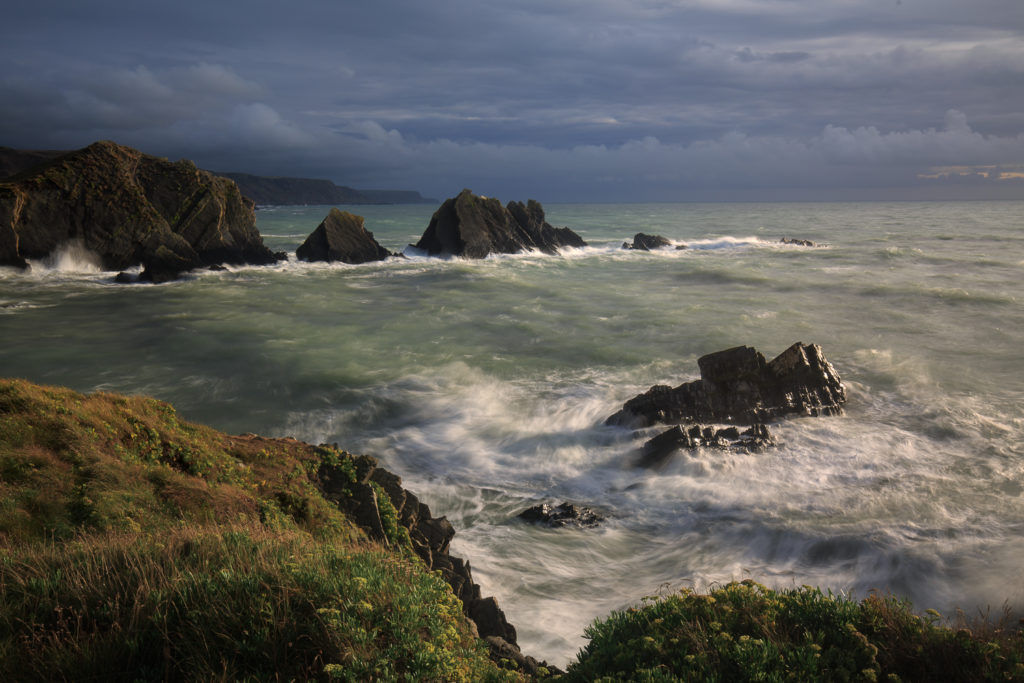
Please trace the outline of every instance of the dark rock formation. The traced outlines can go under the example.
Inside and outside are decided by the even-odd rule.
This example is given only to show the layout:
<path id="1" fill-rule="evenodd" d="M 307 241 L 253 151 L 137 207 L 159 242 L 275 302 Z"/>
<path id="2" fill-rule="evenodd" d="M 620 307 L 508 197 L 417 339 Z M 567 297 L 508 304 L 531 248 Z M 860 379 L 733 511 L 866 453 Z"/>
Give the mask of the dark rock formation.
<path id="1" fill-rule="evenodd" d="M 566 501 L 556 506 L 545 504 L 534 506 L 525 510 L 517 515 L 518 519 L 534 524 L 558 528 L 570 526 L 583 528 L 597 526 L 604 521 L 603 517 L 587 507 L 578 507 Z"/>
<path id="2" fill-rule="evenodd" d="M 0 183 L 0 265 L 26 266 L 26 259 L 43 258 L 67 242 L 78 240 L 99 258 L 105 270 L 122 270 L 142 263 L 144 279 L 159 283 L 176 277 L 187 270 L 219 263 L 267 265 L 285 257 L 268 250 L 255 226 L 252 202 L 243 197 L 234 182 L 197 169 L 189 160 L 172 163 L 105 140 L 56 158 Z"/>
<path id="3" fill-rule="evenodd" d="M 623 242 L 623 248 L 627 249 L 648 251 L 654 249 L 671 246 L 671 241 L 664 237 L 659 235 L 650 235 L 643 233 L 638 233 L 634 236 L 632 244 Z"/>
<path id="4" fill-rule="evenodd" d="M 702 447 L 723 450 L 734 450 L 758 453 L 776 445 L 776 440 L 764 424 L 758 423 L 741 432 L 737 427 L 730 427 L 715 429 L 709 426 L 693 425 L 686 429 L 678 425 L 650 439 L 643 445 L 640 457 L 636 464 L 641 467 L 657 467 L 665 463 L 671 455 L 680 450 L 694 450 Z"/>
<path id="5" fill-rule="evenodd" d="M 462 191 L 457 197 L 446 200 L 434 214 L 428 227 L 415 247 L 426 251 L 432 255 L 451 255 L 472 258 L 483 258 L 493 253 L 516 253 L 534 248 L 551 255 L 564 246 L 581 247 L 587 244 L 569 228 L 555 228 L 546 222 L 543 209 L 539 202 L 530 199 L 525 205 L 521 202 L 511 202 L 504 208 L 497 199 L 477 196 L 467 189 Z"/>
<path id="6" fill-rule="evenodd" d="M 364 227 L 364 218 L 332 207 L 327 216 L 296 251 L 297 258 L 308 261 L 340 261 L 353 264 L 382 260 L 392 255 L 388 250 L 384 249 Z"/>
<path id="7" fill-rule="evenodd" d="M 522 654 L 518 645 L 516 630 L 507 620 L 494 597 L 482 597 L 479 585 L 474 582 L 469 562 L 449 554 L 449 545 L 456 531 L 445 517 L 434 518 L 426 504 L 420 502 L 412 492 L 403 489 L 400 477 L 378 466 L 375 460 L 367 456 L 358 456 L 355 461 L 356 481 L 352 483 L 347 472 L 338 467 L 323 464 L 317 474 L 318 486 L 326 498 L 334 502 L 347 512 L 371 538 L 386 544 L 390 543 L 381 510 L 382 503 L 378 491 L 383 493 L 396 514 L 400 525 L 408 534 L 412 549 L 423 561 L 428 569 L 439 571 L 462 603 L 464 612 L 475 625 L 479 636 L 488 643 L 493 659 L 509 659 L 527 673 L 532 674 L 547 664 Z"/>
<path id="8" fill-rule="evenodd" d="M 807 240 L 787 238 L 783 237 L 785 238 L 779 239 L 780 243 L 784 244 L 811 247 L 817 246 L 813 241 Z"/>
<path id="9" fill-rule="evenodd" d="M 841 405 L 846 399 L 845 388 L 834 368 L 824 356 L 820 347 L 797 342 L 769 363 L 761 353 L 750 347 L 742 346 L 703 356 L 698 361 L 702 379 L 682 384 L 674 388 L 660 384 L 628 401 L 620 411 L 608 418 L 605 424 L 638 427 L 660 423 L 709 422 L 747 424 L 763 422 L 786 415 L 828 415 L 841 413 Z"/>

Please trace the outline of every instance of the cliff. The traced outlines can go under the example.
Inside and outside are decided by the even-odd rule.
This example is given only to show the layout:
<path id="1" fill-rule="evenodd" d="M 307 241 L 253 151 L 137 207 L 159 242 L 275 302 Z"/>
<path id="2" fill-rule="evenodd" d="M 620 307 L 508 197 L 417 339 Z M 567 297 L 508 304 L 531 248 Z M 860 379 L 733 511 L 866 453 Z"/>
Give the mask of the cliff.
<path id="1" fill-rule="evenodd" d="M 5 587 L 0 613 L 0 676 L 5 680 L 105 679 L 115 670 L 124 680 L 289 679 L 323 679 L 344 671 L 357 680 L 516 680 L 518 675 L 498 670 L 486 657 L 487 648 L 536 672 L 537 662 L 522 655 L 495 599 L 481 596 L 467 562 L 448 553 L 454 529 L 370 457 L 354 455 L 330 445 L 313 446 L 295 440 L 229 435 L 182 420 L 171 406 L 153 399 L 100 393 L 90 395 L 13 380 L 0 380 L 0 584 Z"/>
<path id="2" fill-rule="evenodd" d="M 418 192 L 401 190 L 358 190 L 345 186 L 339 186 L 329 180 L 294 177 L 271 177 L 232 172 L 217 173 L 236 182 L 245 196 L 250 198 L 258 205 L 322 205 L 345 204 L 402 204 L 435 203 L 434 200 L 422 197 Z"/>
<path id="3" fill-rule="evenodd" d="M 144 279 L 160 282 L 175 278 L 185 271 L 218 263 L 267 265 L 283 258 L 267 249 L 255 225 L 253 203 L 243 197 L 234 181 L 202 171 L 189 161 L 170 162 L 106 140 L 55 158 L 0 182 L 0 265 L 25 267 L 28 259 L 42 259 L 63 244 L 75 241 L 98 256 L 106 270 L 121 270 L 142 264 Z"/>

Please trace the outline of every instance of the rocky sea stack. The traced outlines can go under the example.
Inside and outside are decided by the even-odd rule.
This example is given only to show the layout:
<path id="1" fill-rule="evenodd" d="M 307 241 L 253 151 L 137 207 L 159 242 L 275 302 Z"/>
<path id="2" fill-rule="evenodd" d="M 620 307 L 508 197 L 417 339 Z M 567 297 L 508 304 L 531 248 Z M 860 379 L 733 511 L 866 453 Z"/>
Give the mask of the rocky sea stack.
<path id="1" fill-rule="evenodd" d="M 847 395 L 839 376 L 818 345 L 797 342 L 769 362 L 760 352 L 745 345 L 706 355 L 697 360 L 702 379 L 676 386 L 657 385 L 626 402 L 620 411 L 608 418 L 607 424 L 634 427 L 644 427 L 660 423 L 671 424 L 698 422 L 754 424 L 789 415 L 831 415 L 841 413 Z"/>
<path id="2" fill-rule="evenodd" d="M 296 251 L 297 258 L 307 261 L 340 261 L 345 263 L 356 264 L 382 260 L 392 255 L 375 240 L 372 233 L 365 229 L 363 217 L 332 208 L 327 216 Z"/>
<path id="3" fill-rule="evenodd" d="M 510 254 L 533 249 L 553 255 L 562 247 L 581 247 L 586 245 L 583 239 L 569 228 L 555 228 L 546 222 L 543 208 L 539 202 L 531 199 L 525 205 L 521 202 L 510 202 L 504 208 L 497 199 L 479 196 L 466 189 L 456 197 L 447 199 L 434 214 L 428 227 L 415 247 L 434 255 L 447 255 L 471 258 L 484 258 L 491 254 Z"/>
<path id="4" fill-rule="evenodd" d="M 103 140 L 0 181 L 0 265 L 25 267 L 28 259 L 42 259 L 67 243 L 77 243 L 97 256 L 105 270 L 121 270 L 142 264 L 142 279 L 157 282 L 172 280 L 188 270 L 218 264 L 270 264 L 284 257 L 268 250 L 255 226 L 254 206 L 231 180 L 201 170 L 188 160 L 172 162 Z"/>

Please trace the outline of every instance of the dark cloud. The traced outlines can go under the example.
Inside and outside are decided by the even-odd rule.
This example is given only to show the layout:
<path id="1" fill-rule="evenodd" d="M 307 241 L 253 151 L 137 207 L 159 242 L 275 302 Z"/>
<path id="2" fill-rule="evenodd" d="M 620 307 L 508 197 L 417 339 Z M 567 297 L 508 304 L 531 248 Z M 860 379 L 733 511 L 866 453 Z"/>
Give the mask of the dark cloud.
<path id="1" fill-rule="evenodd" d="M 107 0 L 87 3 L 44 0 L 6 8 L 0 36 L 0 145 L 53 148 L 76 147 L 107 137 L 165 157 L 189 157 L 212 169 L 325 177 L 353 186 L 406 187 L 445 197 L 466 186 L 500 196 L 535 196 L 543 200 L 745 198 L 758 193 L 857 195 L 872 191 L 925 195 L 938 183 L 961 186 L 965 193 L 1018 193 L 1013 174 L 1024 165 L 1024 5 L 1017 0 L 853 2 L 849 0 L 566 0 L 562 2 L 467 0 L 432 3 L 397 0 L 363 3 L 305 0 L 287 4 L 257 0 L 160 4 Z M 967 168 L 963 173 L 936 174 L 938 168 Z M 1011 176 L 978 170 L 1000 166 Z"/>

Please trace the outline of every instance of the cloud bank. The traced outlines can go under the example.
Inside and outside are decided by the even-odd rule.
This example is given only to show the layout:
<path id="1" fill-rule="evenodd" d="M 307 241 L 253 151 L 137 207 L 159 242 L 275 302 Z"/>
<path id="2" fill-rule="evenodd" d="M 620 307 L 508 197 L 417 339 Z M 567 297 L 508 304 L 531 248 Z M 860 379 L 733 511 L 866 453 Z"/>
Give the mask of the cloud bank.
<path id="1" fill-rule="evenodd" d="M 324 177 L 355 187 L 412 188 L 441 198 L 466 187 L 493 195 L 553 201 L 973 197 L 1024 197 L 1024 8 L 1018 0 L 903 2 L 854 3 L 847 0 L 568 0 L 558 3 L 453 0 L 440 6 L 396 0 L 360 5 L 313 0 L 288 4 L 225 0 L 213 5 L 186 0 L 171 8 L 113 0 L 88 4 L 45 0 L 8 9 L 0 38 L 0 144 L 17 147 L 73 148 L 107 138 L 167 157 L 186 157 L 215 170 Z"/>

